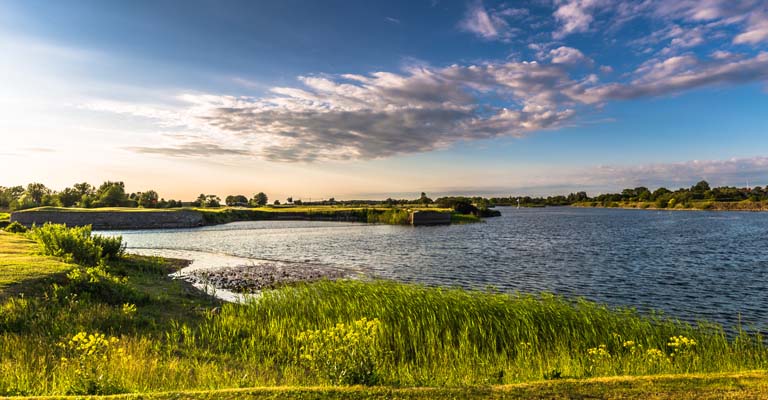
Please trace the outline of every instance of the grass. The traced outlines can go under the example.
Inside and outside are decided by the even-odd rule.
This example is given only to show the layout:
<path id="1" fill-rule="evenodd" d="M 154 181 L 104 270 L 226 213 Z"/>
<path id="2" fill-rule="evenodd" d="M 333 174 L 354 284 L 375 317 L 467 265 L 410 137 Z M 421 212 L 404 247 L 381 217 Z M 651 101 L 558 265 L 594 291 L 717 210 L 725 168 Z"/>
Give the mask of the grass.
<path id="1" fill-rule="evenodd" d="M 194 391 L 177 391 L 119 395 L 107 397 L 114 400 L 131 399 L 152 399 L 156 400 L 175 399 L 337 399 L 431 399 L 439 398 L 460 399 L 571 399 L 578 398 L 623 399 L 677 399 L 681 400 L 716 399 L 755 399 L 768 397 L 768 374 L 764 371 L 752 371 L 743 373 L 710 374 L 660 375 L 655 376 L 598 378 L 577 380 L 543 381 L 519 384 L 456 388 L 401 388 L 379 387 L 263 387 Z M 71 396 L 51 396 L 46 399 L 71 399 Z M 87 398 L 103 398 L 96 396 Z"/>
<path id="2" fill-rule="evenodd" d="M 16 235 L 0 231 L 0 269 L 0 298 L 10 296 L 9 290 L 13 287 L 13 293 L 23 293 L 25 287 L 29 287 L 33 284 L 55 277 L 73 268 L 73 266 L 53 257 L 47 257 L 36 254 L 37 244 L 21 235 Z"/>
<path id="3" fill-rule="evenodd" d="M 182 282 L 169 279 L 167 274 L 185 265 L 183 261 L 131 256 L 90 268 L 61 263 L 48 257 L 33 255 L 35 244 L 22 236 L 1 233 L 0 252 L 21 257 L 13 265 L 27 265 L 38 272 L 21 275 L 12 267 L 0 267 L 0 276 L 8 282 L 1 291 L 5 297 L 0 303 L 0 395 L 46 395 L 144 393 L 141 398 L 343 398 L 526 397 L 533 396 L 638 398 L 653 393 L 679 398 L 759 397 L 765 394 L 768 353 L 761 335 L 742 331 L 730 337 L 717 325 L 703 324 L 694 326 L 654 316 L 546 294 L 538 296 L 434 288 L 384 281 L 350 281 L 303 284 L 264 292 L 262 297 L 247 304 L 221 304 Z M 343 360 L 368 362 L 373 372 L 365 379 L 375 387 L 332 386 L 336 376 L 341 368 L 354 372 L 358 365 Z M 15 288 L 46 275 L 60 277 L 20 296 Z M 358 340 L 355 321 L 376 321 L 369 340 Z M 321 342 L 325 362 L 319 364 L 307 359 L 307 348 Z M 302 342 L 298 337 L 312 337 L 319 342 Z"/>

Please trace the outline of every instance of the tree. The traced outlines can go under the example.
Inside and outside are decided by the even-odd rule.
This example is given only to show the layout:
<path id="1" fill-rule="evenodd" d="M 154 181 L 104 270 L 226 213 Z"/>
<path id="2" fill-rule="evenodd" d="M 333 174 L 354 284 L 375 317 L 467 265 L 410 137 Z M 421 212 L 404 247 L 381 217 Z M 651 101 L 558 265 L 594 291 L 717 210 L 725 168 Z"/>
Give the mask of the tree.
<path id="1" fill-rule="evenodd" d="M 44 184 L 40 183 L 29 183 L 25 192 L 29 197 L 32 203 L 40 206 L 43 202 L 43 197 L 51 194 L 51 190 L 47 188 Z"/>
<path id="2" fill-rule="evenodd" d="M 246 205 L 248 202 L 248 198 L 243 195 L 230 195 L 225 198 L 225 204 L 228 206 L 239 206 Z"/>
<path id="3" fill-rule="evenodd" d="M 60 202 L 63 207 L 71 207 L 78 203 L 81 199 L 82 195 L 79 191 L 74 188 L 67 187 L 59 193 L 58 192 L 58 197 Z"/>
<path id="4" fill-rule="evenodd" d="M 128 198 L 125 191 L 124 182 L 119 182 L 105 181 L 98 189 L 95 194 L 97 199 L 94 205 L 98 207 L 115 207 L 123 205 Z"/>
<path id="5" fill-rule="evenodd" d="M 153 190 L 148 191 L 139 193 L 137 200 L 138 206 L 146 208 L 154 208 L 158 207 L 158 200 L 159 196 L 157 192 Z"/>
<path id="6" fill-rule="evenodd" d="M 263 206 L 267 204 L 268 202 L 268 198 L 266 194 L 262 192 L 260 192 L 256 194 L 252 200 L 252 205 L 259 206 Z"/>
<path id="7" fill-rule="evenodd" d="M 275 205 L 281 205 L 281 202 L 278 200 L 276 200 L 272 203 Z"/>
<path id="8" fill-rule="evenodd" d="M 710 186 L 707 181 L 703 180 L 697 183 L 693 186 L 691 187 L 691 191 L 698 193 L 702 193 L 706 192 L 710 190 Z"/>
<path id="9" fill-rule="evenodd" d="M 419 203 L 426 205 L 430 204 L 434 201 L 431 198 L 427 197 L 426 193 L 425 192 L 421 192 L 421 197 L 420 195 Z"/>
<path id="10" fill-rule="evenodd" d="M 288 197 L 286 200 L 286 202 L 290 204 L 291 203 L 293 203 L 293 199 L 292 197 Z"/>
<path id="11" fill-rule="evenodd" d="M 19 199 L 23 195 L 25 191 L 22 186 L 7 187 L 9 188 L 0 187 L 0 208 L 9 208 L 11 204 Z"/>

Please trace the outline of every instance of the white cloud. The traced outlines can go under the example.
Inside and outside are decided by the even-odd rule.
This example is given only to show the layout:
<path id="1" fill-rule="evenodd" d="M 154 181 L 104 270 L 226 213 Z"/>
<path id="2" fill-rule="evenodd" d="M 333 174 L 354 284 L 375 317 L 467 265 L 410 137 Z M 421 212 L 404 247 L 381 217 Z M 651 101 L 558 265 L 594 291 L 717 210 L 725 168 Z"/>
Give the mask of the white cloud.
<path id="1" fill-rule="evenodd" d="M 575 65 L 580 64 L 590 66 L 593 62 L 590 58 L 585 56 L 580 50 L 570 47 L 562 46 L 548 52 L 552 63 L 557 64 L 562 64 Z"/>
<path id="2" fill-rule="evenodd" d="M 607 1 L 601 0 L 557 0 L 557 8 L 554 13 L 555 19 L 559 22 L 560 26 L 558 30 L 552 33 L 555 39 L 561 39 L 571 34 L 576 33 L 585 32 L 589 30 L 590 26 L 594 20 L 592 13 L 596 9 L 605 5 Z"/>

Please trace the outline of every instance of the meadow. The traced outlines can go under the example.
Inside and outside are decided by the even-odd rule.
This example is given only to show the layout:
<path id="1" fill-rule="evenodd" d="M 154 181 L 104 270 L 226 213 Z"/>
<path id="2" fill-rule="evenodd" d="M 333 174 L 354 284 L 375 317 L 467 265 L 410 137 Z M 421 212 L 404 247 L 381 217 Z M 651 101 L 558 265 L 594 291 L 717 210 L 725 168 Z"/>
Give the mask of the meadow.
<path id="1" fill-rule="evenodd" d="M 84 230 L 72 231 L 50 226 L 37 233 L 0 233 L 0 395 L 62 395 L 156 393 L 152 398 L 190 397 L 353 398 L 506 397 L 510 396 L 551 395 L 643 397 L 643 388 L 676 397 L 715 398 L 726 393 L 755 396 L 768 393 L 765 383 L 768 349 L 761 334 L 737 328 L 729 335 L 721 326 L 705 323 L 690 325 L 658 315 L 641 315 L 630 309 L 612 308 L 584 300 L 565 298 L 549 294 L 530 295 L 419 286 L 388 281 L 328 281 L 277 288 L 246 304 L 223 304 L 181 281 L 170 279 L 167 274 L 185 265 L 185 261 L 125 255 Z M 97 249 L 100 258 L 83 263 L 74 253 L 79 248 Z"/>

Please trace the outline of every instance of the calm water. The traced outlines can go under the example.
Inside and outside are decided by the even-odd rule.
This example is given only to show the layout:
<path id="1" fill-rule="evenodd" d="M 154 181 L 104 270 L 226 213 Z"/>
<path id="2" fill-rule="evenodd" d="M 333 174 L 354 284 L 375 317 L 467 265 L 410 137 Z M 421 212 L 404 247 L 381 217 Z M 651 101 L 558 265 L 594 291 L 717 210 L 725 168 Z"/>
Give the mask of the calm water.
<path id="1" fill-rule="evenodd" d="M 613 305 L 630 305 L 642 310 L 653 308 L 686 320 L 707 319 L 733 326 L 741 313 L 743 323 L 768 327 L 768 213 L 643 211 L 637 210 L 557 208 L 535 209 L 500 208 L 502 215 L 483 224 L 419 227 L 295 221 L 242 222 L 185 230 L 110 232 L 123 235 L 130 248 L 192 250 L 265 260 L 320 263 L 362 271 L 375 276 L 437 285 L 484 288 L 490 285 L 506 291 L 536 292 L 545 291 L 571 296 L 579 296 Z"/>

